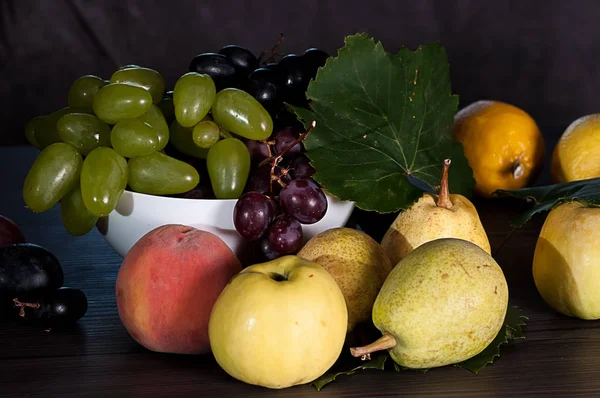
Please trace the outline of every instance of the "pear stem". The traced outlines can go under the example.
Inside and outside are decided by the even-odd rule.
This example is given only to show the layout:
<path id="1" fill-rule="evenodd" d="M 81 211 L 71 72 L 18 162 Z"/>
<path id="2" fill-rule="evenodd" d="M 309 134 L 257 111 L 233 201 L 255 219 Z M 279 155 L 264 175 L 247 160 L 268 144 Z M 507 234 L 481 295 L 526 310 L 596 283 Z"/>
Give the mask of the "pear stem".
<path id="1" fill-rule="evenodd" d="M 450 199 L 450 196 L 448 182 L 448 171 L 451 163 L 451 159 L 445 159 L 444 162 L 441 180 L 439 194 L 437 204 L 438 207 L 442 207 L 448 209 L 452 208 L 453 204 Z"/>
<path id="2" fill-rule="evenodd" d="M 372 343 L 365 346 L 359 347 L 350 348 L 351 354 L 355 357 L 367 357 L 373 352 L 385 350 L 390 349 L 396 346 L 397 342 L 395 338 L 390 334 L 386 332 L 384 335 Z"/>

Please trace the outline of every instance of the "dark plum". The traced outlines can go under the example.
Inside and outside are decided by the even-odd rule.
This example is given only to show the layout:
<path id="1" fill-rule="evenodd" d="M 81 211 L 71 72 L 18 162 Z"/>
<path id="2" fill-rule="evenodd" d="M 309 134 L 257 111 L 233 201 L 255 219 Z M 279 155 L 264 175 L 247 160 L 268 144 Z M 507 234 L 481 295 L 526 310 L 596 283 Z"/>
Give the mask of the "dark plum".
<path id="1" fill-rule="evenodd" d="M 62 286 L 64 282 L 64 275 L 62 267 L 56 257 L 48 250 L 38 245 L 30 243 L 21 243 L 0 247 L 0 297 L 7 297 L 40 294 L 44 292 L 56 289 Z"/>

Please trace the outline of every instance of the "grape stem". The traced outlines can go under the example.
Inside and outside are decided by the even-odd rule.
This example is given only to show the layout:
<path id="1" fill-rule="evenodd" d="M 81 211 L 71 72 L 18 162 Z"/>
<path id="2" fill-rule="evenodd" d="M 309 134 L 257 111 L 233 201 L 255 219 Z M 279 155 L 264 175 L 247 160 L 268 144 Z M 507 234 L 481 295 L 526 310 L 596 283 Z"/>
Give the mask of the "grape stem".
<path id="1" fill-rule="evenodd" d="M 272 155 L 260 162 L 258 166 L 259 168 L 269 163 L 271 164 L 269 187 L 270 196 L 273 197 L 273 181 L 277 181 L 282 187 L 285 187 L 285 183 L 281 180 L 280 176 L 276 176 L 275 169 L 280 162 L 282 161 L 284 156 L 296 145 L 303 141 L 307 137 L 310 132 L 316 125 L 316 121 L 313 121 L 308 129 L 303 133 L 292 143 L 287 147 L 280 153 L 276 155 Z M 288 170 L 282 170 L 282 175 L 287 174 Z M 272 154 L 269 145 L 269 154 Z"/>
<path id="2" fill-rule="evenodd" d="M 269 50 L 262 50 L 258 58 L 258 64 L 260 65 L 262 59 L 266 54 L 270 54 L 270 56 L 265 62 L 265 63 L 274 62 L 274 56 L 279 54 L 275 52 L 278 46 L 279 47 L 284 41 L 284 34 L 280 32 L 280 37 L 273 47 Z"/>
<path id="3" fill-rule="evenodd" d="M 313 121 L 308 129 L 303 133 L 291 144 L 287 147 L 279 154 L 268 157 L 270 158 L 265 159 L 259 163 L 258 167 L 261 167 L 269 163 L 273 164 L 273 161 L 277 160 L 277 163 L 279 163 L 285 154 L 295 146 L 304 140 L 310 132 L 316 125 L 316 121 Z"/>
<path id="4" fill-rule="evenodd" d="M 25 308 L 27 307 L 36 309 L 40 308 L 40 303 L 33 303 L 21 302 L 17 299 L 19 298 L 14 298 L 13 301 L 14 302 L 16 307 L 20 307 L 19 316 L 21 317 L 25 317 Z"/>

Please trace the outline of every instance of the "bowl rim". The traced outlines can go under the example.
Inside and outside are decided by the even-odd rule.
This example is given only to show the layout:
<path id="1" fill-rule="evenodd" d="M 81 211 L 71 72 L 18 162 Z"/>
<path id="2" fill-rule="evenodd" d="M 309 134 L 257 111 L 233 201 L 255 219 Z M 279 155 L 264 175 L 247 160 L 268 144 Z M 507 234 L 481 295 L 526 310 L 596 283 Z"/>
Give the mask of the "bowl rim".
<path id="1" fill-rule="evenodd" d="M 233 199 L 199 199 L 176 197 L 149 194 L 137 192 L 129 189 L 124 189 L 123 193 L 127 192 L 135 196 L 143 197 L 147 197 L 153 200 L 167 200 L 171 201 L 173 200 L 177 201 L 194 202 L 196 203 L 209 202 L 213 203 L 217 201 L 226 202 L 235 202 L 239 200 L 239 198 Z M 322 188 L 326 196 L 334 200 L 341 202 L 345 202 L 354 204 L 354 201 L 347 200 L 343 200 L 332 194 Z M 121 194 L 121 199 L 123 196 Z"/>
<path id="2" fill-rule="evenodd" d="M 190 198 L 176 197 L 160 195 L 149 194 L 133 191 L 134 190 L 125 189 L 123 193 L 127 192 L 135 196 L 146 197 L 153 199 L 160 200 L 167 200 L 171 201 L 174 200 L 179 201 L 210 202 L 222 201 L 223 202 L 231 202 L 239 200 L 237 199 L 196 199 Z"/>

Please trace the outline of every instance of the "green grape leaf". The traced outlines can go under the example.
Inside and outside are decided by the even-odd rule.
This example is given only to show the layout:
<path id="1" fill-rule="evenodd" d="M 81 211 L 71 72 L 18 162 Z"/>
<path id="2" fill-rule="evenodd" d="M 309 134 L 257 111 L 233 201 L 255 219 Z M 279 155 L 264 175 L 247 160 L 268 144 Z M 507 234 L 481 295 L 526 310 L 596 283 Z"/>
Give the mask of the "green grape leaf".
<path id="1" fill-rule="evenodd" d="M 551 210 L 562 203 L 577 201 L 585 204 L 591 207 L 600 207 L 600 178 L 590 179 L 538 187 L 525 188 L 517 190 L 498 190 L 494 192 L 494 195 L 501 197 L 511 196 L 520 199 L 525 199 L 533 204 L 533 206 L 511 222 L 511 226 L 515 228 L 521 227 L 530 220 L 532 216 L 538 213 Z"/>
<path id="2" fill-rule="evenodd" d="M 527 318 L 519 308 L 514 306 L 509 306 L 507 312 L 503 326 L 494 340 L 479 354 L 469 359 L 454 365 L 454 366 L 466 369 L 477 374 L 486 366 L 494 362 L 495 358 L 500 356 L 500 346 L 507 343 L 511 340 L 524 339 L 525 337 L 522 327 L 526 325 Z"/>
<path id="3" fill-rule="evenodd" d="M 290 106 L 307 128 L 315 120 L 316 125 L 304 142 L 311 164 L 316 171 L 313 177 L 331 194 L 342 200 L 353 201 L 359 209 L 387 213 L 409 208 L 426 191 L 438 191 L 444 159 L 451 159 L 449 184 L 451 192 L 471 197 L 475 181 L 460 143 L 453 141 L 451 132 L 459 98 L 451 93 L 449 67 L 445 49 L 439 42 L 421 46 L 414 52 L 403 47 L 396 55 L 387 53 L 380 42 L 376 42 L 364 33 L 345 37 L 345 45 L 319 69 L 315 79 L 310 82 L 306 93 L 310 103 L 310 109 Z"/>
<path id="4" fill-rule="evenodd" d="M 494 361 L 496 357 L 500 357 L 500 352 L 501 346 L 512 340 L 521 339 L 525 338 L 523 327 L 528 319 L 518 307 L 509 305 L 505 318 L 503 326 L 494 340 L 479 354 L 465 361 L 455 364 L 454 366 L 466 369 L 477 374 L 486 366 Z M 340 356 L 332 368 L 320 377 L 311 383 L 319 391 L 326 385 L 336 380 L 339 375 L 353 375 L 358 371 L 367 369 L 386 370 L 386 365 L 390 363 L 393 364 L 393 368 L 396 372 L 407 371 L 418 371 L 424 373 L 431 369 L 410 369 L 397 364 L 391 359 L 387 360 L 390 356 L 388 351 L 371 354 L 372 358 L 366 361 L 354 357 L 349 354 L 349 349 L 345 347 Z M 377 337 L 372 331 L 376 331 L 375 327 L 371 324 L 367 338 L 375 340 Z"/>
<path id="5" fill-rule="evenodd" d="M 358 370 L 370 369 L 374 369 L 383 370 L 385 366 L 386 361 L 389 355 L 387 353 L 383 353 L 376 356 L 372 359 L 368 361 L 360 363 L 360 364 L 348 370 L 338 370 L 340 371 L 332 370 L 327 372 L 323 375 L 311 383 L 315 388 L 319 391 L 326 385 L 334 381 L 338 376 L 343 375 L 350 375 L 354 374 Z"/>

